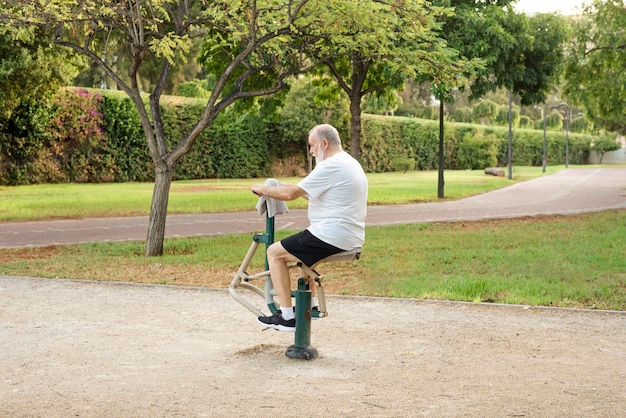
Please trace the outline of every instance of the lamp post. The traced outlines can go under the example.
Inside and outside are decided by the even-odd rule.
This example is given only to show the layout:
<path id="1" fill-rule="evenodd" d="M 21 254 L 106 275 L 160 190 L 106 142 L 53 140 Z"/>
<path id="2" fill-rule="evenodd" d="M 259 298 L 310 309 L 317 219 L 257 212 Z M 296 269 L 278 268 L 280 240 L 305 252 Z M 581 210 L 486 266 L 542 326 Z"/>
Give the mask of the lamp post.
<path id="1" fill-rule="evenodd" d="M 546 173 L 546 164 L 547 166 L 546 157 L 546 125 L 547 104 L 544 104 L 543 113 L 543 136 L 542 157 L 542 173 Z"/>
<path id="2" fill-rule="evenodd" d="M 571 120 L 572 114 L 572 110 L 570 105 L 566 110 L 566 139 L 565 160 L 565 168 L 568 168 L 569 158 L 569 139 L 568 135 L 569 131 L 569 124 Z"/>
<path id="3" fill-rule="evenodd" d="M 546 138 L 547 118 L 547 111 L 559 107 L 566 106 L 566 103 L 562 102 L 558 104 L 552 105 L 544 104 L 543 115 L 543 127 L 544 131 L 543 136 L 542 164 L 542 172 L 544 173 L 546 172 L 547 160 Z"/>

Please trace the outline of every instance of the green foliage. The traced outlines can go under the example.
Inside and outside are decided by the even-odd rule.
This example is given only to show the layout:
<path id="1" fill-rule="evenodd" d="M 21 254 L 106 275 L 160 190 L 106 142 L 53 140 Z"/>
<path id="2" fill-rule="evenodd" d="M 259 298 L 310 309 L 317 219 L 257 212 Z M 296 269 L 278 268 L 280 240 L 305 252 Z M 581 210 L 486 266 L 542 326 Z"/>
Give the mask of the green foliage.
<path id="1" fill-rule="evenodd" d="M 397 100 L 392 90 L 402 85 L 407 78 L 412 77 L 422 80 L 433 80 L 436 84 L 455 86 L 462 85 L 474 64 L 468 62 L 442 41 L 440 33 L 441 21 L 452 14 L 452 9 L 425 2 L 334 1 L 327 2 L 318 25 L 313 27 L 311 35 L 319 36 L 324 40 L 311 50 L 315 60 L 325 65 L 328 74 L 336 79 L 339 86 L 350 99 L 351 122 L 350 127 L 350 153 L 357 158 L 360 151 L 361 131 L 361 113 L 364 106 L 375 113 L 387 113 L 397 108 Z"/>
<path id="2" fill-rule="evenodd" d="M 64 90 L 59 96 L 52 117 L 39 108 L 31 108 L 38 115 L 31 118 L 40 121 L 39 135 L 33 137 L 31 143 L 40 145 L 27 151 L 19 147 L 2 148 L 6 155 L 0 184 L 19 184 L 76 181 L 151 181 L 154 174 L 136 109 L 128 98 L 116 92 L 104 91 L 98 94 L 79 90 Z M 261 104 L 243 113 L 230 108 L 201 134 L 194 147 L 177 165 L 174 179 L 233 178 L 262 177 L 272 175 L 271 166 L 281 160 L 300 160 L 299 167 L 305 167 L 306 136 L 312 125 L 320 122 L 319 115 L 328 114 L 330 123 L 337 123 L 342 133 L 347 131 L 347 113 L 345 101 L 328 102 L 331 107 L 315 102 L 317 88 L 304 79 L 295 82 L 278 119 Z M 361 162 L 367 172 L 405 171 L 414 169 L 431 170 L 438 168 L 438 122 L 413 118 L 374 116 L 365 114 L 363 118 L 363 140 L 361 146 Z M 507 128 L 455 123 L 448 123 L 445 132 L 445 168 L 452 169 L 504 165 L 506 161 Z M 202 102 L 194 99 L 170 98 L 162 106 L 163 129 L 168 137 L 174 138 L 191 129 L 204 108 Z M 543 130 L 516 129 L 513 133 L 513 164 L 541 166 Z M 570 164 L 584 164 L 588 158 L 592 136 L 570 133 Z M 565 132 L 547 131 L 548 158 L 551 164 L 563 164 L 565 152 Z M 492 163 L 496 146 L 497 164 Z"/>
<path id="3" fill-rule="evenodd" d="M 206 84 L 199 80 L 195 80 L 193 81 L 185 82 L 178 85 L 178 95 L 183 97 L 200 98 L 207 99 L 210 95 L 210 91 L 206 89 Z"/>
<path id="4" fill-rule="evenodd" d="M 218 116 L 212 125 L 200 135 L 193 149 L 179 161 L 175 174 L 175 180 L 206 178 L 239 178 L 260 177 L 267 174 L 267 167 L 270 162 L 268 133 L 272 128 L 272 123 L 266 121 L 257 114 L 258 108 L 247 112 L 238 113 L 233 110 L 228 110 Z M 202 102 L 183 104 L 163 104 L 163 118 L 165 134 L 171 138 L 180 137 L 182 132 L 188 131 L 197 121 L 204 109 Z"/>
<path id="5" fill-rule="evenodd" d="M 391 167 L 393 171 L 406 173 L 406 172 L 414 169 L 415 167 L 415 160 L 412 158 L 397 158 L 391 162 Z"/>
<path id="6" fill-rule="evenodd" d="M 569 128 L 570 132 L 581 132 L 579 133 L 585 132 L 590 133 L 593 128 L 593 124 L 589 122 L 589 120 L 583 116 L 573 117 L 569 124 Z"/>
<path id="7" fill-rule="evenodd" d="M 79 62 L 72 54 L 66 51 L 60 51 L 52 46 L 49 40 L 50 34 L 40 29 L 24 28 L 12 31 L 7 27 L 0 25 L 0 117 L 9 119 L 15 110 L 22 105 L 28 106 L 37 103 L 48 104 L 59 87 L 66 85 L 77 72 L 76 68 Z"/>
<path id="8" fill-rule="evenodd" d="M 46 124 L 49 116 L 52 99 L 58 88 L 68 82 L 75 73 L 78 63 L 71 53 L 54 49 L 49 43 L 49 34 L 40 29 L 22 28 L 11 31 L 8 27 L 1 26 L 0 31 L 0 184 L 21 184 L 36 183 L 49 180 L 45 174 L 49 167 L 43 143 L 47 137 Z"/>
<path id="9" fill-rule="evenodd" d="M 601 164 L 603 157 L 605 153 L 615 151 L 620 149 L 620 144 L 618 144 L 614 137 L 611 137 L 607 135 L 603 135 L 595 140 L 591 148 L 594 152 L 595 151 L 600 154 L 600 158 L 599 163 Z"/>
<path id="10" fill-rule="evenodd" d="M 398 107 L 400 102 L 400 98 L 395 89 L 388 88 L 386 89 L 379 90 L 375 93 L 367 95 L 365 99 L 364 111 L 368 113 L 379 114 L 392 115 Z"/>
<path id="11" fill-rule="evenodd" d="M 488 92 L 501 87 L 512 91 L 521 98 L 521 104 L 526 105 L 544 101 L 551 84 L 559 73 L 563 52 L 562 46 L 566 33 L 566 26 L 562 18 L 555 15 L 538 15 L 531 17 L 517 13 L 511 8 L 505 6 L 515 2 L 508 0 L 479 2 L 472 0 L 446 0 L 441 3 L 455 7 L 455 16 L 446 19 L 443 33 L 450 46 L 457 49 L 464 57 L 481 60 L 483 66 L 477 68 L 471 84 L 472 99 L 481 98 Z"/>
<path id="12" fill-rule="evenodd" d="M 282 144 L 277 151 L 294 151 L 303 153 L 307 151 L 308 132 L 314 126 L 321 123 L 329 123 L 336 127 L 344 141 L 349 138 L 349 121 L 350 117 L 348 100 L 345 95 L 341 95 L 338 89 L 331 84 L 332 80 L 325 78 L 307 76 L 294 79 L 290 82 L 290 88 L 287 94 L 279 112 L 280 120 L 280 128 L 282 133 L 279 144 Z"/>
<path id="13" fill-rule="evenodd" d="M 498 107 L 497 103 L 487 99 L 480 101 L 472 107 L 472 116 L 474 122 L 479 123 L 483 125 L 490 124 L 496 117 L 498 113 Z"/>
<path id="14" fill-rule="evenodd" d="M 528 129 L 532 129 L 534 126 L 534 122 L 530 117 L 526 116 L 520 116 L 518 126 L 521 128 Z"/>
<path id="15" fill-rule="evenodd" d="M 504 126 L 508 126 L 509 120 L 509 106 L 507 105 L 505 106 L 498 106 L 498 111 L 494 121 L 494 125 Z M 520 109 L 518 105 L 513 105 L 511 111 L 512 115 L 512 126 L 517 128 L 520 124 Z"/>
<path id="16" fill-rule="evenodd" d="M 559 130 L 563 129 L 564 119 L 561 113 L 555 110 L 552 110 L 546 117 L 546 128 L 552 130 Z"/>
<path id="17" fill-rule="evenodd" d="M 46 157 L 43 142 L 47 135 L 45 120 L 49 119 L 50 108 L 42 104 L 33 103 L 29 105 L 23 104 L 13 109 L 11 118 L 0 118 L 0 184 L 9 185 L 18 185 L 44 182 L 48 180 L 44 173 Z"/>
<path id="18" fill-rule="evenodd" d="M 388 118 L 369 115 L 363 115 L 363 139 L 361 149 L 361 162 L 367 172 L 384 172 L 394 170 L 394 161 L 408 157 L 414 158 L 416 169 L 429 170 L 438 168 L 438 122 L 398 117 Z M 444 144 L 445 169 L 482 168 L 489 166 L 505 166 L 507 161 L 508 127 L 494 127 L 456 123 L 448 123 L 445 131 Z M 513 133 L 513 165 L 524 165 L 541 166 L 543 131 L 516 129 Z M 574 164 L 585 164 L 589 155 L 592 136 L 569 133 L 569 163 Z M 548 159 L 551 164 L 563 164 L 565 159 L 565 132 L 548 131 L 546 137 Z"/>
<path id="19" fill-rule="evenodd" d="M 464 138 L 459 147 L 458 154 L 459 168 L 464 169 L 483 169 L 489 167 L 495 167 L 498 162 L 498 139 L 493 134 L 487 135 L 479 131 L 472 136 Z"/>
<path id="20" fill-rule="evenodd" d="M 268 166 L 271 161 L 269 157 L 269 132 L 271 128 L 263 119 L 253 113 L 241 115 L 235 115 L 230 112 L 224 112 L 210 128 L 207 133 L 211 140 L 208 144 L 210 145 L 210 153 L 216 177 L 221 178 L 242 178 L 261 177 L 268 174 Z"/>
<path id="21" fill-rule="evenodd" d="M 133 181 L 151 181 L 154 177 L 154 169 L 149 156 L 144 133 L 141 127 L 137 110 L 129 98 L 118 94 L 112 94 L 104 91 L 100 109 L 103 115 L 103 131 L 108 140 L 110 154 L 119 170 L 114 181 L 120 182 Z"/>
<path id="22" fill-rule="evenodd" d="M 452 121 L 457 122 L 467 123 L 471 123 L 472 119 L 472 112 L 471 108 L 466 106 L 461 106 L 463 107 L 456 107 L 451 116 L 452 120 Z"/>
<path id="23" fill-rule="evenodd" d="M 49 124 L 49 130 L 51 138 L 48 148 L 50 159 L 54 161 L 58 168 L 60 175 L 57 181 L 84 182 L 108 182 L 114 180 L 117 168 L 108 149 L 108 141 L 102 130 L 103 123 L 102 114 L 100 110 L 101 95 L 91 93 L 85 90 L 64 90 L 60 91 L 56 98 L 52 117 Z"/>
<path id="24" fill-rule="evenodd" d="M 566 79 L 565 94 L 574 101 L 585 108 L 585 113 L 598 126 L 608 130 L 626 132 L 626 87 L 626 73 L 624 69 L 626 65 L 626 31 L 626 6 L 623 0 L 594 0 L 585 4 L 582 15 L 573 22 L 574 38 L 569 48 L 566 65 Z"/>
<path id="25" fill-rule="evenodd" d="M 555 14 L 537 14 L 529 18 L 529 34 L 532 40 L 530 45 L 518 52 L 516 59 L 518 65 L 520 65 L 519 74 L 513 74 L 512 81 L 507 81 L 503 85 L 510 89 L 521 98 L 521 105 L 527 105 L 545 102 L 549 90 L 558 80 L 561 73 L 564 54 L 564 46 L 568 32 L 568 25 L 566 20 Z"/>

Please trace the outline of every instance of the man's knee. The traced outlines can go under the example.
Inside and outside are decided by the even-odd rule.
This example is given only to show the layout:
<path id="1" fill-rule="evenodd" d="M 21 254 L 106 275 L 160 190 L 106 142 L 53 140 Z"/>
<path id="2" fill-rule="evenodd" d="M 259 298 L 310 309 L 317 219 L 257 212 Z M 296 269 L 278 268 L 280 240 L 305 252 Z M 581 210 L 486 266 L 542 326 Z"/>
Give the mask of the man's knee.
<path id="1" fill-rule="evenodd" d="M 266 253 L 268 260 L 277 260 L 285 262 L 285 263 L 298 260 L 285 249 L 279 241 L 270 245 L 267 249 Z"/>
<path id="2" fill-rule="evenodd" d="M 281 242 L 276 242 L 272 244 L 267 248 L 266 256 L 267 254 L 268 259 L 273 260 L 282 258 L 286 252 L 286 251 L 280 243 Z"/>

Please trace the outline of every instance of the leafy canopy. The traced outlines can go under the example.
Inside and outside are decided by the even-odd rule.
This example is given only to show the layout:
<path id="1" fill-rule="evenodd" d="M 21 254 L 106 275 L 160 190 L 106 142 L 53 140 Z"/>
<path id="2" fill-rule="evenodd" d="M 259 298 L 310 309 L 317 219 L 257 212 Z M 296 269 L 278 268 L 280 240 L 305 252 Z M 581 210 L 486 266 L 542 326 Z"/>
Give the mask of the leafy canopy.
<path id="1" fill-rule="evenodd" d="M 585 108 L 587 116 L 591 118 L 596 125 L 604 127 L 608 130 L 626 132 L 626 67 L 626 7 L 623 0 L 596 0 L 584 7 L 582 16 L 574 22 L 574 39 L 569 48 L 566 64 L 566 79 L 565 94 L 575 102 Z"/>

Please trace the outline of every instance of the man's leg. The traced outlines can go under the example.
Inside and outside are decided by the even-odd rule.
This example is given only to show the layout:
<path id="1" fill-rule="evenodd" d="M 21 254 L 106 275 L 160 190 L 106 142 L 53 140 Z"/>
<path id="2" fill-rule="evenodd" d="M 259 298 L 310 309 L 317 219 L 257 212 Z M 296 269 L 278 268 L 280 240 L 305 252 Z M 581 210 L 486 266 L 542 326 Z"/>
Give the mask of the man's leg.
<path id="1" fill-rule="evenodd" d="M 292 306 L 291 295 L 290 273 L 286 263 L 293 262 L 297 262 L 300 260 L 288 252 L 287 252 L 280 242 L 274 242 L 267 250 L 267 255 L 270 274 L 273 286 L 277 293 L 277 298 L 281 308 L 283 307 L 287 308 Z"/>
<path id="2" fill-rule="evenodd" d="M 289 270 L 287 266 L 287 262 L 298 261 L 296 257 L 287 252 L 280 242 L 272 244 L 266 252 L 273 286 L 276 291 L 278 300 L 280 305 L 280 311 L 269 317 L 261 316 L 257 318 L 258 322 L 265 326 L 284 331 L 295 331 L 295 313 L 292 306 L 291 298 L 290 277 Z"/>

